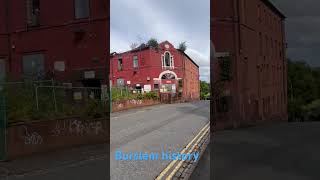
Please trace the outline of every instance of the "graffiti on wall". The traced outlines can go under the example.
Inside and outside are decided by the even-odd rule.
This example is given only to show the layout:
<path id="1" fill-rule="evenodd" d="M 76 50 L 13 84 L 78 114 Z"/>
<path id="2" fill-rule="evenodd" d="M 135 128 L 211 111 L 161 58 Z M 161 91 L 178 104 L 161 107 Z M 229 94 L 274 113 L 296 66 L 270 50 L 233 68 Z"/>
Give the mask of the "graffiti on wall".
<path id="1" fill-rule="evenodd" d="M 140 106 L 144 104 L 144 101 L 142 100 L 131 99 L 131 100 L 124 101 L 124 102 L 122 101 L 114 102 L 113 106 L 114 106 L 118 109 L 123 109 L 127 107 L 134 106 Z"/>
<path id="2" fill-rule="evenodd" d="M 130 104 L 135 105 L 141 105 L 142 104 L 142 100 L 137 100 L 133 99 L 129 101 Z"/>
<path id="3" fill-rule="evenodd" d="M 23 138 L 24 140 L 24 144 L 29 145 L 37 145 L 42 144 L 43 140 L 42 136 L 39 133 L 35 132 L 29 132 L 27 127 L 25 126 L 23 126 L 24 130 L 24 134 Z"/>
<path id="4" fill-rule="evenodd" d="M 62 136 L 75 135 L 79 136 L 90 135 L 98 135 L 102 133 L 103 131 L 102 122 L 100 121 L 90 122 L 86 122 L 75 119 L 73 120 L 61 121 L 57 121 L 54 128 L 51 131 L 51 136 Z"/>

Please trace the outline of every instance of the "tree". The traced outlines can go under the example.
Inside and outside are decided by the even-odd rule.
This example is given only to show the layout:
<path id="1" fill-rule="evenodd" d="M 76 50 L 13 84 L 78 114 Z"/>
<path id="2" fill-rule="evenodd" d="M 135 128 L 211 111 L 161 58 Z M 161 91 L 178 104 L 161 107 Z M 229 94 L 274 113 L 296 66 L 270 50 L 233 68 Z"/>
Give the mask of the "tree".
<path id="1" fill-rule="evenodd" d="M 210 97 L 210 84 L 205 81 L 200 81 L 200 98 L 202 99 L 206 99 Z"/>
<path id="2" fill-rule="evenodd" d="M 315 68 L 311 67 L 303 61 L 291 61 L 289 58 L 288 63 L 288 105 L 289 121 L 296 121 L 315 120 L 317 116 L 317 108 L 320 108 L 318 99 L 320 99 L 320 73 L 319 68 Z"/>
<path id="3" fill-rule="evenodd" d="M 181 42 L 179 45 L 178 49 L 183 52 L 185 52 L 187 48 L 186 42 Z"/>
<path id="4" fill-rule="evenodd" d="M 150 38 L 150 39 L 147 43 L 148 46 L 154 48 L 158 48 L 159 44 L 157 40 L 158 39 L 152 38 Z"/>
<path id="5" fill-rule="evenodd" d="M 303 109 L 305 113 L 304 119 L 308 121 L 320 121 L 320 99 L 318 99 L 316 100 L 311 103 L 304 106 L 303 105 Z"/>
<path id="6" fill-rule="evenodd" d="M 136 43 L 132 43 L 130 46 L 131 50 L 136 49 L 138 46 L 138 44 Z"/>

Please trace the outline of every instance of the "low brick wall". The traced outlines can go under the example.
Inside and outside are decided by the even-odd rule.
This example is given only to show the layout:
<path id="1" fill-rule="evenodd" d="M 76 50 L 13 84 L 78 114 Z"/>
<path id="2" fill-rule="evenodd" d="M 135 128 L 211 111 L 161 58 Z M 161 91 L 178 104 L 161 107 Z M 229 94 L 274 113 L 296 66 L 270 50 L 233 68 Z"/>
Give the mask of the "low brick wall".
<path id="1" fill-rule="evenodd" d="M 109 135 L 109 122 L 105 119 L 83 120 L 75 117 L 73 118 L 61 119 L 57 120 L 43 121 L 28 123 L 13 124 L 8 127 L 8 134 L 7 138 L 8 146 L 8 159 L 14 159 L 18 157 L 29 155 L 33 153 L 50 151 L 59 149 L 63 148 L 89 144 L 108 143 Z"/>
<path id="2" fill-rule="evenodd" d="M 124 110 L 126 110 L 139 107 L 149 106 L 153 105 L 160 104 L 160 101 L 151 99 L 141 100 L 137 100 L 133 99 L 131 100 L 120 100 L 112 102 L 112 112 L 116 112 Z"/>

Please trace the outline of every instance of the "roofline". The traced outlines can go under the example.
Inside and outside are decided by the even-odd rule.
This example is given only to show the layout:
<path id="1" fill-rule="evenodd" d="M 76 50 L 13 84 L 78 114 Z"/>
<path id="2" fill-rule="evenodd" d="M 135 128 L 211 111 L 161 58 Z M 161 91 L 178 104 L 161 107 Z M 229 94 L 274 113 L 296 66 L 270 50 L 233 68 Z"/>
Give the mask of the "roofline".
<path id="1" fill-rule="evenodd" d="M 286 17 L 273 3 L 269 0 L 263 0 L 261 1 L 265 3 L 265 5 L 266 5 L 270 8 L 276 13 L 283 19 L 286 19 Z"/>
<path id="2" fill-rule="evenodd" d="M 175 49 L 178 51 L 182 53 L 195 65 L 199 68 L 199 65 L 194 62 L 191 57 L 186 54 L 185 52 L 178 49 Z"/>

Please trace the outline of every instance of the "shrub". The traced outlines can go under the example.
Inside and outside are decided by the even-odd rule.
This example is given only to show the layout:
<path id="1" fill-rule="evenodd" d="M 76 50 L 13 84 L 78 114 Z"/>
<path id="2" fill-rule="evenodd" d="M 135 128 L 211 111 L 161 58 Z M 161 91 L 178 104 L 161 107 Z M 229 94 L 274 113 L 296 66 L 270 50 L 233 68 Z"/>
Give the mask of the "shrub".
<path id="1" fill-rule="evenodd" d="M 147 99 L 151 99 L 156 100 L 159 98 L 157 93 L 153 91 L 149 91 L 151 92 L 147 92 L 145 95 L 146 100 Z"/>

